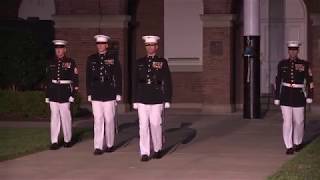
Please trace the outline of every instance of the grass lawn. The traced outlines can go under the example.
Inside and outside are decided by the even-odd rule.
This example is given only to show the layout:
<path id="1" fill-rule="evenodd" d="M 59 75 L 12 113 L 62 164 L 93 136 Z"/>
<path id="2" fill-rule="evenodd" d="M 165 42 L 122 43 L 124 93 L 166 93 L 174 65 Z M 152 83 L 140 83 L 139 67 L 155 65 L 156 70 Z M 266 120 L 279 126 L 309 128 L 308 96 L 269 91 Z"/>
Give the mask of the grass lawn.
<path id="1" fill-rule="evenodd" d="M 291 160 L 285 163 L 281 169 L 269 178 L 269 180 L 320 180 L 320 137 L 319 137 L 315 140 L 300 152 Z"/>
<path id="2" fill-rule="evenodd" d="M 48 128 L 0 128 L 0 161 L 8 160 L 32 153 L 37 152 L 44 150 L 47 150 L 50 144 L 50 132 Z M 73 137 L 75 140 L 77 142 L 89 137 L 92 136 L 91 129 L 88 128 L 84 129 L 74 129 Z"/>
<path id="3" fill-rule="evenodd" d="M 11 159 L 24 155 L 40 151 L 48 148 L 49 142 L 49 130 L 45 128 L 0 128 L 0 161 Z"/>

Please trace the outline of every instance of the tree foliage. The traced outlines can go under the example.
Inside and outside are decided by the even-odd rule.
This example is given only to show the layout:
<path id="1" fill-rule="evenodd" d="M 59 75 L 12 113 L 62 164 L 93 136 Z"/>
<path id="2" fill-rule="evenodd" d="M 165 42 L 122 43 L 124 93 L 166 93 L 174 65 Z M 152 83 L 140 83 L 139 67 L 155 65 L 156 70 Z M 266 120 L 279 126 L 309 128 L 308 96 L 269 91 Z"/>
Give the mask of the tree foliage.
<path id="1" fill-rule="evenodd" d="M 0 44 L 0 86 L 2 89 L 25 90 L 39 89 L 41 82 L 44 78 L 45 70 L 46 58 L 49 54 L 50 50 L 50 46 L 46 45 L 38 32 L 39 32 L 39 29 L 35 28 L 34 23 L 29 23 L 25 21 L 21 21 L 21 23 L 13 24 L 15 25 L 10 24 L 5 26 L 0 26 L 0 38 L 2 42 Z"/>

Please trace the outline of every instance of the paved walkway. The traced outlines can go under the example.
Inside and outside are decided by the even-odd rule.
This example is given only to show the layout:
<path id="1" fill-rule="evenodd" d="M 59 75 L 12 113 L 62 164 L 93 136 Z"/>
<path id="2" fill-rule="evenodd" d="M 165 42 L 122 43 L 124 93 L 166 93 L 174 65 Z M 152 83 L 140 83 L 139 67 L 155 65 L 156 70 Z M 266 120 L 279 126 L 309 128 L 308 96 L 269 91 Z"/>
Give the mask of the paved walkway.
<path id="1" fill-rule="evenodd" d="M 56 151 L 44 151 L 16 159 L 0 163 L 0 179 L 20 180 L 24 179 L 31 180 L 84 180 L 127 179 L 134 180 L 151 179 L 160 180 L 164 179 L 203 180 L 257 180 L 264 179 L 279 169 L 284 162 L 293 157 L 285 155 L 281 132 L 281 115 L 279 111 L 268 112 L 264 119 L 248 120 L 242 119 L 242 115 L 238 113 L 229 115 L 205 115 L 193 114 L 185 115 L 169 114 L 166 121 L 166 154 L 161 160 L 152 160 L 148 162 L 140 162 L 138 142 L 138 128 L 135 114 L 125 115 L 120 115 L 120 132 L 117 138 L 117 143 L 120 147 L 115 152 L 98 156 L 93 156 L 93 143 L 92 139 L 79 142 L 69 149 L 62 148 Z M 75 126 L 92 126 L 92 120 L 74 122 Z M 319 122 L 314 115 L 309 122 L 316 122 L 316 127 L 320 127 Z M 1 122 L 0 126 L 15 126 L 18 124 Z M 48 124 L 36 123 L 32 125 L 48 126 Z"/>

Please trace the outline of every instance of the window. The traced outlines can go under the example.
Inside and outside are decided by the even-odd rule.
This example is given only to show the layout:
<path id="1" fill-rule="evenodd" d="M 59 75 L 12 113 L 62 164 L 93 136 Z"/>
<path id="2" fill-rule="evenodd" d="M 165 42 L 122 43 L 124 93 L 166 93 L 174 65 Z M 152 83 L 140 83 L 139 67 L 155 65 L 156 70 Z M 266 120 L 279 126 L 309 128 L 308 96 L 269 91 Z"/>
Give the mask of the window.
<path id="1" fill-rule="evenodd" d="M 203 44 L 202 40 L 203 32 L 203 26 L 200 17 L 203 13 L 203 7 L 202 0 L 164 0 L 164 56 L 168 61 L 172 71 L 193 72 L 202 71 L 202 60 Z"/>

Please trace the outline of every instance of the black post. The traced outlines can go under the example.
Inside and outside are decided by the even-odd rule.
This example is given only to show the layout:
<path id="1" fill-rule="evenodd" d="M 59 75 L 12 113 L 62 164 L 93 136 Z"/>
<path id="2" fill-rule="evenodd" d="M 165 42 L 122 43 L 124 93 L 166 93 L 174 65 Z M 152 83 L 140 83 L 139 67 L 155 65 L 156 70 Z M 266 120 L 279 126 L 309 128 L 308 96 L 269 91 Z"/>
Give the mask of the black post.
<path id="1" fill-rule="evenodd" d="M 261 118 L 260 99 L 260 43 L 260 36 L 244 36 L 244 96 L 243 113 L 243 117 L 246 118 L 250 119 L 257 118 Z"/>

